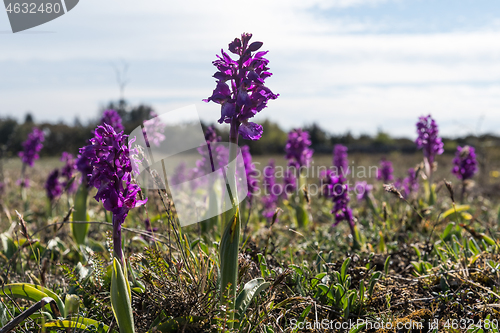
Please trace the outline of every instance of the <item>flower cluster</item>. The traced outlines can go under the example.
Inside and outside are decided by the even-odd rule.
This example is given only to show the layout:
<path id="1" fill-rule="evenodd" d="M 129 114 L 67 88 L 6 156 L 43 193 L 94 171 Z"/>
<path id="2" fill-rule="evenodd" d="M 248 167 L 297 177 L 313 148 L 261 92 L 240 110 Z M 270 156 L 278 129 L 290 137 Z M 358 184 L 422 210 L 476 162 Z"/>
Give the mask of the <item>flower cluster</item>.
<path id="1" fill-rule="evenodd" d="M 59 170 L 55 168 L 49 175 L 44 186 L 47 196 L 51 202 L 55 199 L 61 195 L 63 189 L 59 180 Z"/>
<path id="2" fill-rule="evenodd" d="M 345 178 L 345 174 L 346 175 L 350 173 L 349 166 L 349 164 L 347 152 L 348 148 L 340 144 L 336 144 L 334 147 L 333 155 L 334 153 L 333 162 L 333 166 L 336 168 L 337 172 L 336 172 L 339 177 Z"/>
<path id="3" fill-rule="evenodd" d="M 24 164 L 33 167 L 35 160 L 39 159 L 38 152 L 43 148 L 44 134 L 40 129 L 34 127 L 32 131 L 28 136 L 27 140 L 23 144 L 24 150 L 18 154 Z"/>
<path id="4" fill-rule="evenodd" d="M 241 151 L 245 169 L 248 189 L 248 194 L 249 200 L 252 200 L 253 195 L 258 189 L 258 181 L 256 177 L 259 174 L 252 162 L 252 157 L 250 153 L 250 148 L 246 145 L 241 147 Z"/>
<path id="5" fill-rule="evenodd" d="M 309 133 L 300 129 L 293 129 L 288 135 L 288 139 L 285 147 L 286 157 L 290 166 L 293 166 L 298 169 L 303 166 L 309 166 L 312 156 L 313 150 L 308 147 L 312 144 L 309 138 Z"/>
<path id="6" fill-rule="evenodd" d="M 76 162 L 72 154 L 66 153 L 68 152 L 63 152 L 61 157 L 61 161 L 65 163 L 65 164 L 61 170 L 61 175 L 65 180 L 62 184 L 64 188 L 68 187 L 67 189 L 68 193 L 72 193 L 76 191 L 77 184 L 73 181 L 70 186 L 69 183 L 74 176 L 74 172 L 76 169 Z"/>
<path id="7" fill-rule="evenodd" d="M 418 149 L 423 149 L 424 155 L 428 160 L 431 165 L 434 161 L 436 155 L 441 155 L 444 151 L 443 147 L 443 143 L 441 139 L 438 135 L 438 127 L 434 119 L 432 119 L 431 115 L 424 117 L 420 117 L 416 125 L 417 127 L 417 132 L 418 136 L 415 142 Z"/>
<path id="8" fill-rule="evenodd" d="M 462 180 L 466 180 L 472 178 L 476 174 L 478 170 L 476 156 L 474 147 L 469 146 L 459 147 L 458 145 L 457 150 L 455 157 L 452 162 L 453 164 L 452 173 L 456 175 L 458 179 Z"/>
<path id="9" fill-rule="evenodd" d="M 116 110 L 110 109 L 104 111 L 100 121 L 101 125 L 107 124 L 113 128 L 116 132 L 119 132 L 124 130 L 124 128 L 122 124 L 122 119 L 121 117 Z"/>
<path id="10" fill-rule="evenodd" d="M 328 185 L 328 192 L 333 200 L 334 206 L 331 212 L 335 217 L 335 221 L 333 225 L 334 226 L 338 225 L 341 221 L 347 221 L 353 227 L 354 223 L 352 212 L 348 205 L 350 200 L 349 193 L 349 187 L 347 183 L 344 183 L 344 179 L 339 176 L 335 176 L 331 178 L 331 181 Z"/>
<path id="11" fill-rule="evenodd" d="M 383 158 L 380 163 L 380 169 L 378 169 L 377 175 L 377 179 L 382 181 L 385 183 L 387 183 L 393 180 L 394 180 L 392 163 L 384 158 Z"/>
<path id="12" fill-rule="evenodd" d="M 269 62 L 265 57 L 268 51 L 251 54 L 261 48 L 263 42 L 255 42 L 248 44 L 253 34 L 243 33 L 240 38 L 236 38 L 229 45 L 229 51 L 238 56 L 238 60 L 234 60 L 225 52 L 221 50 L 222 56 L 217 55 L 218 60 L 213 61 L 213 65 L 219 70 L 212 76 L 217 79 L 217 85 L 211 96 L 203 101 L 208 102 L 212 101 L 221 105 L 221 116 L 218 123 L 231 123 L 230 138 L 236 138 L 238 132 L 244 139 L 257 140 L 262 136 L 263 126 L 247 121 L 267 106 L 267 102 L 272 99 L 276 99 L 279 95 L 274 93 L 264 85 L 266 79 L 272 75 L 267 66 Z"/>
<path id="13" fill-rule="evenodd" d="M 349 173 L 347 151 L 347 147 L 337 144 L 334 148 L 333 164 L 336 170 L 328 170 L 323 180 L 323 194 L 327 197 L 331 198 L 334 204 L 334 206 L 331 212 L 335 217 L 335 221 L 334 226 L 338 225 L 341 221 L 346 220 L 353 229 L 354 225 L 354 222 L 351 210 L 348 205 L 350 200 L 349 195 L 349 187 L 345 176 Z"/>
<path id="14" fill-rule="evenodd" d="M 80 149 L 81 159 L 86 158 L 91 166 L 91 173 L 87 174 L 90 187 L 91 185 L 98 189 L 95 199 L 102 202 L 105 209 L 113 213 L 113 224 L 117 223 L 122 224 L 130 209 L 144 204 L 147 200 L 137 200 L 136 196 L 140 189 L 137 184 L 132 183 L 132 164 L 129 155 L 130 151 L 126 141 L 128 136 L 122 133 L 124 132 L 116 133 L 112 126 L 105 124 L 95 130 L 94 137 L 90 141 L 91 144 Z"/>

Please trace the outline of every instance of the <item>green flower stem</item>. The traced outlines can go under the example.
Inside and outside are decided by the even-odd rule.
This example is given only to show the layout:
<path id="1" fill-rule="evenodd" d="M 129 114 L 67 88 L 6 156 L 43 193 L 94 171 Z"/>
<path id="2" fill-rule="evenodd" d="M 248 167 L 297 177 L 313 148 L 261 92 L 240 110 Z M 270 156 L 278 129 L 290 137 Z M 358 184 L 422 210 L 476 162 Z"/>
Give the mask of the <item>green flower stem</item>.
<path id="1" fill-rule="evenodd" d="M 232 195 L 231 200 L 232 204 L 232 208 L 222 215 L 226 215 L 223 228 L 224 230 L 220 245 L 220 256 L 221 286 L 220 284 L 221 303 L 227 305 L 228 317 L 228 324 L 229 328 L 233 327 L 234 312 L 235 306 L 236 289 L 238 276 L 238 263 L 239 243 L 241 223 L 237 205 L 238 199 L 237 194 L 235 174 L 235 160 L 237 155 L 238 143 L 238 125 L 231 123 L 230 137 L 229 164 L 226 176 Z"/>

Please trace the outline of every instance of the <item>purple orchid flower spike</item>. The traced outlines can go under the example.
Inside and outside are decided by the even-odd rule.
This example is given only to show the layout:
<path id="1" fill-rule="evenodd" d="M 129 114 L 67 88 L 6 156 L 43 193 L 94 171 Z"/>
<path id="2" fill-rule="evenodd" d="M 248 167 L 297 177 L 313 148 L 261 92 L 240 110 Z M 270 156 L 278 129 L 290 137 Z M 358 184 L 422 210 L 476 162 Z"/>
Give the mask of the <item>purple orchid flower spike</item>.
<path id="1" fill-rule="evenodd" d="M 437 124 L 433 118 L 429 115 L 425 117 L 420 117 L 416 125 L 417 127 L 417 132 L 418 136 L 415 142 L 417 145 L 417 149 L 423 149 L 426 172 L 430 179 L 432 175 L 433 165 L 437 155 L 441 155 L 444 151 L 444 145 L 441 139 L 438 135 L 439 132 Z"/>
<path id="2" fill-rule="evenodd" d="M 306 167 L 310 164 L 313 154 L 313 150 L 308 147 L 312 144 L 309 138 L 309 133 L 300 129 L 293 129 L 288 135 L 288 139 L 285 147 L 286 157 L 288 161 L 288 165 L 293 166 L 299 170 L 302 166 Z"/>
<path id="3" fill-rule="evenodd" d="M 49 175 L 44 186 L 48 198 L 51 203 L 57 198 L 61 195 L 63 188 L 59 180 L 59 170 L 55 168 Z"/>
<path id="4" fill-rule="evenodd" d="M 333 165 L 336 170 L 335 174 L 340 177 L 344 178 L 350 173 L 348 157 L 347 152 L 347 147 L 340 144 L 336 144 L 334 147 L 333 155 Z"/>
<path id="5" fill-rule="evenodd" d="M 23 164 L 33 167 L 35 160 L 39 159 L 39 154 L 38 156 L 39 151 L 43 148 L 44 134 L 41 130 L 36 127 L 34 127 L 32 131 L 28 136 L 27 140 L 23 144 L 24 151 L 19 152 L 19 157 L 21 157 Z"/>
<path id="6" fill-rule="evenodd" d="M 452 172 L 458 179 L 462 181 L 462 188 L 460 200 L 462 203 L 463 201 L 466 189 L 466 185 L 467 181 L 473 177 L 478 171 L 478 165 L 475 151 L 474 147 L 469 146 L 459 147 L 458 145 L 455 157 L 452 162 L 453 164 Z"/>
<path id="7" fill-rule="evenodd" d="M 378 169 L 377 175 L 377 179 L 385 183 L 387 183 L 394 180 L 392 162 L 388 161 L 387 159 L 383 158 L 380 163 L 380 169 Z"/>
<path id="8" fill-rule="evenodd" d="M 462 180 L 466 180 L 471 178 L 478 172 L 477 161 L 475 151 L 475 147 L 467 146 L 462 147 L 458 146 L 455 157 L 452 162 L 453 164 L 452 172 L 458 179 Z"/>
<path id="9" fill-rule="evenodd" d="M 94 198 L 98 201 L 102 202 L 105 209 L 113 213 L 113 236 L 115 256 L 123 263 L 123 253 L 121 247 L 121 227 L 130 209 L 140 206 L 146 203 L 147 199 L 143 200 L 137 200 L 137 195 L 140 190 L 139 186 L 132 182 L 132 163 L 129 156 L 130 150 L 127 144 L 127 136 L 122 132 L 116 133 L 112 126 L 105 124 L 102 126 L 98 126 L 94 133 L 94 137 L 90 141 L 90 145 L 80 149 L 80 154 L 88 159 L 93 171 L 88 176 L 89 185 L 96 187 L 98 191 Z"/>
<path id="10" fill-rule="evenodd" d="M 217 85 L 211 96 L 203 101 L 208 102 L 212 101 L 221 105 L 221 117 L 219 123 L 231 123 L 230 142 L 237 143 L 237 133 L 241 134 L 244 139 L 257 140 L 262 136 L 262 126 L 248 121 L 267 106 L 267 102 L 272 99 L 276 99 L 279 95 L 274 93 L 264 85 L 266 79 L 272 75 L 267 66 L 269 61 L 264 57 L 268 51 L 254 53 L 262 47 L 262 42 L 249 43 L 253 34 L 243 33 L 240 38 L 236 38 L 229 45 L 229 51 L 239 57 L 234 61 L 227 53 L 221 50 L 222 55 L 212 63 L 218 70 L 213 77 L 217 79 Z"/>

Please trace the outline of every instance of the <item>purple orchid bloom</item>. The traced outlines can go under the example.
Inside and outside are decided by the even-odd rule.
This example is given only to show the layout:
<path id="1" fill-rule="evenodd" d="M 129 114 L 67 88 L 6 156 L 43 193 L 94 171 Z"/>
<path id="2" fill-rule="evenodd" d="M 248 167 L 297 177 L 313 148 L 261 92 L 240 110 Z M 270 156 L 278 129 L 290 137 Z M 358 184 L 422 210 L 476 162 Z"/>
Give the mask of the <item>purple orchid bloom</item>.
<path id="1" fill-rule="evenodd" d="M 394 180 L 392 163 L 384 158 L 383 158 L 380 163 L 381 166 L 377 173 L 377 179 L 385 183 L 387 183 L 393 180 Z"/>
<path id="2" fill-rule="evenodd" d="M 262 126 L 248 121 L 267 106 L 267 102 L 272 99 L 276 99 L 279 95 L 274 93 L 264 85 L 266 79 L 272 75 L 267 66 L 269 62 L 265 57 L 268 51 L 251 54 L 261 48 L 263 42 L 255 42 L 248 44 L 253 34 L 243 33 L 240 38 L 236 38 L 229 45 L 229 51 L 238 56 L 238 60 L 234 60 L 221 49 L 222 56 L 217 55 L 218 59 L 212 63 L 218 70 L 213 77 L 217 79 L 217 85 L 211 96 L 203 101 L 208 102 L 212 101 L 221 105 L 221 117 L 219 123 L 231 123 L 230 138 L 231 143 L 237 143 L 237 133 L 241 134 L 244 139 L 257 140 L 262 136 Z"/>
<path id="3" fill-rule="evenodd" d="M 460 147 L 459 145 L 457 148 L 456 154 L 452 162 L 453 164 L 452 172 L 458 179 L 462 180 L 466 180 L 471 178 L 477 173 L 478 169 L 476 156 L 474 147 L 468 146 Z"/>
<path id="4" fill-rule="evenodd" d="M 39 159 L 39 154 L 38 156 L 39 151 L 43 148 L 44 134 L 41 130 L 36 127 L 34 127 L 32 131 L 28 136 L 27 140 L 23 144 L 24 150 L 18 154 L 21 158 L 23 163 L 28 166 L 33 167 L 35 160 Z"/>
<path id="5" fill-rule="evenodd" d="M 116 133 L 112 126 L 105 124 L 102 126 L 98 126 L 94 133 L 94 137 L 90 141 L 91 144 L 80 149 L 80 154 L 88 159 L 93 171 L 87 175 L 90 186 L 94 186 L 98 191 L 94 198 L 98 201 L 102 202 L 105 209 L 113 213 L 113 231 L 114 249 L 116 257 L 123 263 L 123 253 L 121 249 L 121 227 L 130 209 L 140 206 L 146 203 L 147 199 L 143 200 L 137 200 L 137 195 L 140 190 L 139 186 L 132 182 L 132 163 L 130 159 L 130 151 L 127 141 L 128 136 L 122 133 L 124 132 Z M 135 140 L 131 140 L 130 144 Z"/>
<path id="6" fill-rule="evenodd" d="M 348 157 L 347 152 L 348 148 L 340 144 L 336 144 L 334 147 L 333 165 L 336 170 L 335 175 L 336 175 L 344 179 L 346 175 L 350 173 Z"/>
<path id="7" fill-rule="evenodd" d="M 295 129 L 290 131 L 288 135 L 288 139 L 285 147 L 286 157 L 288 161 L 288 165 L 293 166 L 298 169 L 303 166 L 307 167 L 310 163 L 313 154 L 313 150 L 308 147 L 312 144 L 309 138 L 309 133 L 300 129 Z"/>
<path id="8" fill-rule="evenodd" d="M 443 143 L 441 139 L 438 135 L 438 128 L 437 124 L 433 118 L 429 115 L 425 117 L 420 117 L 416 125 L 417 127 L 417 132 L 418 136 L 415 142 L 418 149 L 423 149 L 424 156 L 428 159 L 430 166 L 434 161 L 436 155 L 440 155 L 444 152 Z"/>
<path id="9" fill-rule="evenodd" d="M 59 180 L 59 170 L 55 168 L 49 175 L 47 179 L 44 187 L 46 191 L 47 197 L 49 198 L 50 202 L 52 202 L 58 197 L 61 195 L 63 188 Z"/>

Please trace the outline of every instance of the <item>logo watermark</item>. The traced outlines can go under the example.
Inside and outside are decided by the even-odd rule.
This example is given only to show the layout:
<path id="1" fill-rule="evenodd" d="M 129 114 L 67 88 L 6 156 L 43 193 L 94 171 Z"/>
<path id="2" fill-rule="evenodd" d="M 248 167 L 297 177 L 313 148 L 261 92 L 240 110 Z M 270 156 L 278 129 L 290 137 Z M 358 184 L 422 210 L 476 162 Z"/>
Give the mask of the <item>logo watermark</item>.
<path id="1" fill-rule="evenodd" d="M 79 0 L 4 0 L 5 7 L 10 23 L 13 34 L 14 33 L 26 30 L 43 24 L 53 20 L 65 14 L 73 9 L 78 4 Z"/>
<path id="2" fill-rule="evenodd" d="M 237 205 L 244 200 L 248 193 L 248 189 L 245 168 L 241 152 L 237 145 L 227 142 L 207 143 L 195 105 L 186 107 L 165 113 L 145 122 L 142 126 L 136 128 L 129 134 L 129 143 L 137 181 L 142 188 L 166 190 L 168 186 L 181 226 L 185 226 L 203 221 L 232 209 L 231 196 L 235 196 Z M 228 181 L 227 174 L 229 170 L 234 170 L 236 182 Z M 229 150 L 236 151 L 236 157 L 229 161 Z"/>

